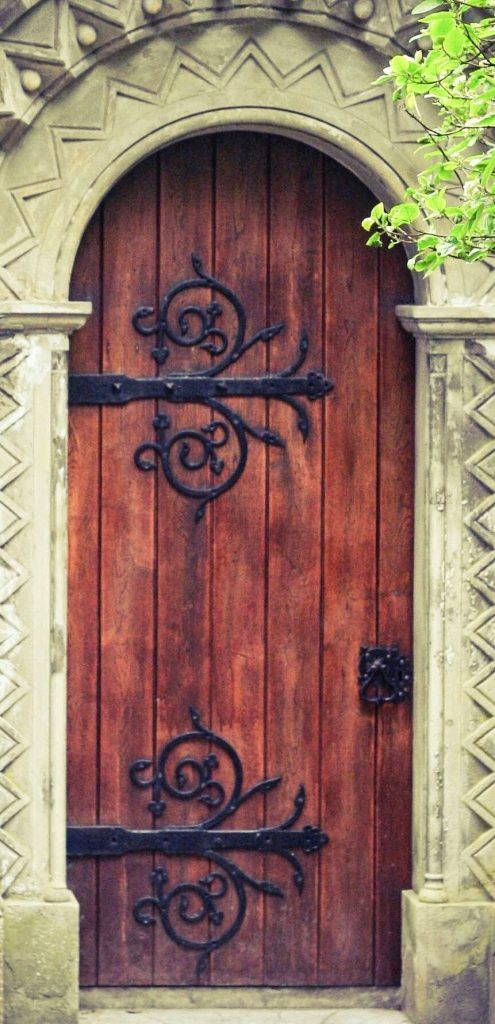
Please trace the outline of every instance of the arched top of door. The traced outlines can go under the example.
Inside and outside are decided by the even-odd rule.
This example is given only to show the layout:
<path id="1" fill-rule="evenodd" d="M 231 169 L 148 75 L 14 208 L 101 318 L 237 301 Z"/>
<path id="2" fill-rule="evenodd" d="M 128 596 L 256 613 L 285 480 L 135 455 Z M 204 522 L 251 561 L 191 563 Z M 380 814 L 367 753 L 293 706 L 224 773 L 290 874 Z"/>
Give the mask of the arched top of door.
<path id="1" fill-rule="evenodd" d="M 52 0 L 18 0 L 0 14 L 0 53 L 7 85 L 0 108 L 0 129 L 4 150 L 0 166 L 0 300 L 65 300 L 73 261 L 88 219 L 117 180 L 145 156 L 186 136 L 225 129 L 255 129 L 289 135 L 323 150 L 352 170 L 381 199 L 393 203 L 415 176 L 416 126 L 391 103 L 390 96 L 374 83 L 389 54 L 413 34 L 408 3 L 365 0 L 286 0 L 285 5 L 256 1 L 247 8 L 238 0 L 220 8 L 204 0 L 193 5 L 184 0 L 114 0 L 113 4 L 93 2 L 90 13 L 82 0 L 71 0 L 65 7 Z M 490 302 L 489 268 L 479 264 L 436 272 L 426 281 L 415 278 L 418 303 Z"/>

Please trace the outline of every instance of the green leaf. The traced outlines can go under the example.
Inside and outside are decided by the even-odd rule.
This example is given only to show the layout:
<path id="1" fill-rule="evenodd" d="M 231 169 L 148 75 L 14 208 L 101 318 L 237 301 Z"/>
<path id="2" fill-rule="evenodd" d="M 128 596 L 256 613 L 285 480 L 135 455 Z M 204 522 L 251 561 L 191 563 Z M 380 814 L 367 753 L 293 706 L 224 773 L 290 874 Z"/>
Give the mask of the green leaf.
<path id="1" fill-rule="evenodd" d="M 487 161 L 483 170 L 481 174 L 480 180 L 483 187 L 486 187 L 490 178 L 493 174 L 495 170 L 495 150 L 494 150 Z"/>
<path id="2" fill-rule="evenodd" d="M 460 57 L 468 44 L 468 41 L 464 32 L 460 27 L 456 26 L 448 32 L 444 39 L 443 44 L 445 50 L 450 57 Z"/>
<path id="3" fill-rule="evenodd" d="M 427 252 L 424 256 L 419 256 L 415 258 L 414 267 L 415 270 L 420 270 L 429 273 L 434 269 L 442 262 L 442 258 L 435 252 Z"/>
<path id="4" fill-rule="evenodd" d="M 424 201 L 426 208 L 437 214 L 441 214 L 445 211 L 446 205 L 446 201 L 443 189 L 442 191 L 425 196 Z"/>
<path id="5" fill-rule="evenodd" d="M 389 219 L 392 227 L 397 227 L 404 224 L 413 222 L 420 215 L 420 209 L 418 203 L 407 203 L 396 204 L 389 212 Z"/>
<path id="6" fill-rule="evenodd" d="M 413 57 L 403 52 L 392 56 L 381 82 L 393 93 L 393 100 L 413 111 L 419 123 L 417 150 L 424 162 L 415 182 L 404 190 L 403 199 L 387 213 L 380 203 L 362 223 L 372 234 L 367 244 L 394 246 L 404 239 L 416 244 L 415 253 L 407 264 L 416 271 L 428 274 L 451 256 L 470 262 L 495 254 L 495 0 L 419 0 L 414 11 L 424 25 L 418 38 L 426 45 Z M 422 235 L 419 218 L 422 211 L 429 230 Z M 414 106 L 422 95 L 429 101 L 429 105 Z M 437 218 L 442 218 L 442 234 L 436 234 Z"/>
<path id="7" fill-rule="evenodd" d="M 444 11 L 427 16 L 424 20 L 428 25 L 428 31 L 434 44 L 442 42 L 445 38 L 456 26 L 455 16 L 452 13 Z"/>
<path id="8" fill-rule="evenodd" d="M 436 246 L 438 240 L 436 236 L 424 236 L 418 240 L 417 246 L 418 252 L 433 248 Z"/>
<path id="9" fill-rule="evenodd" d="M 406 55 L 394 55 L 390 61 L 390 68 L 395 75 L 403 73 L 408 74 L 418 67 L 413 58 Z"/>
<path id="10" fill-rule="evenodd" d="M 466 123 L 466 127 L 495 127 L 495 114 L 490 114 L 477 118 L 469 119 Z"/>
<path id="11" fill-rule="evenodd" d="M 383 202 L 379 202 L 379 203 L 375 205 L 372 209 L 370 213 L 370 218 L 372 222 L 378 222 L 382 219 L 384 212 L 384 206 Z"/>

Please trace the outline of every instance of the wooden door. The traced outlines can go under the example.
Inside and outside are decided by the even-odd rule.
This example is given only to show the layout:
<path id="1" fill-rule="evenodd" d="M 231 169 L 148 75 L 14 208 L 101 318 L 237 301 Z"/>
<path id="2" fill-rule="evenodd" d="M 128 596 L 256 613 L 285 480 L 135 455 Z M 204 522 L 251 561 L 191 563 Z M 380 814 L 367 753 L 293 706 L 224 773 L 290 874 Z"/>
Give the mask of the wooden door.
<path id="1" fill-rule="evenodd" d="M 259 375 L 293 363 L 302 328 L 310 339 L 307 367 L 326 371 L 335 383 L 330 397 L 307 404 L 312 428 L 304 444 L 291 406 L 258 398 L 233 398 L 230 407 L 285 439 L 285 449 L 251 439 L 246 469 L 234 487 L 208 506 L 203 521 L 194 523 L 194 502 L 173 490 L 161 471 L 142 473 L 132 460 L 136 447 L 153 438 L 153 409 L 146 400 L 115 407 L 73 407 L 70 427 L 69 822 L 150 828 L 149 793 L 129 784 L 129 766 L 138 758 L 155 758 L 165 742 L 190 728 L 189 707 L 197 708 L 207 726 L 234 745 L 243 763 L 246 787 L 281 774 L 279 786 L 246 802 L 226 827 L 253 828 L 285 820 L 301 782 L 307 791 L 303 823 L 318 824 L 331 838 L 317 856 L 303 858 L 305 881 L 302 895 L 293 886 L 291 867 L 279 857 L 239 851 L 235 860 L 242 871 L 280 886 L 285 899 L 250 890 L 245 919 L 236 937 L 212 955 L 200 981 L 214 985 L 386 985 L 399 983 L 400 892 L 410 881 L 410 705 L 404 702 L 376 709 L 359 701 L 357 678 L 360 645 L 397 643 L 410 655 L 413 509 L 413 348 L 395 320 L 394 305 L 411 300 L 411 285 L 401 250 L 383 254 L 367 248 L 360 224 L 374 198 L 349 172 L 317 151 L 284 138 L 242 132 L 196 138 L 170 148 L 137 167 L 115 187 L 86 230 L 74 269 L 72 298 L 92 299 L 95 312 L 71 344 L 71 371 L 152 376 L 152 341 L 133 330 L 131 316 L 140 305 L 156 306 L 170 286 L 191 275 L 191 252 L 200 255 L 205 268 L 236 292 L 246 307 L 249 333 L 283 320 L 287 326 L 268 343 L 255 344 L 227 374 Z M 150 872 L 165 861 L 161 855 L 144 852 L 119 857 L 70 861 L 70 882 L 81 905 L 82 985 L 191 985 L 197 956 L 173 943 L 159 923 L 146 927 L 132 917 L 136 902 L 150 893 Z M 171 883 L 195 882 L 209 867 L 193 857 L 166 861 Z M 190 405 L 173 409 L 177 429 L 204 427 L 206 410 Z M 187 826 L 199 804 L 170 803 L 165 813 Z M 166 370 L 191 370 L 196 351 L 175 349 Z M 227 895 L 221 912 L 234 913 Z"/>

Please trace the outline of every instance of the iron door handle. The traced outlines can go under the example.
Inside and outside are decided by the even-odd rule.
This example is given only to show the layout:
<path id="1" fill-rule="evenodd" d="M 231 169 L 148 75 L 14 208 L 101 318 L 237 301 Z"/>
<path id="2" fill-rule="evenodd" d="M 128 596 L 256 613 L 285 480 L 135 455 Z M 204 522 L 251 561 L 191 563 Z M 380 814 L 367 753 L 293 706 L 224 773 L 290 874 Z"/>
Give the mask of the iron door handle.
<path id="1" fill-rule="evenodd" d="M 412 685 L 412 668 L 409 658 L 401 653 L 397 645 L 385 646 L 362 646 L 360 650 L 358 677 L 359 695 L 363 702 L 378 707 L 387 703 L 397 703 L 402 702 L 410 696 Z"/>

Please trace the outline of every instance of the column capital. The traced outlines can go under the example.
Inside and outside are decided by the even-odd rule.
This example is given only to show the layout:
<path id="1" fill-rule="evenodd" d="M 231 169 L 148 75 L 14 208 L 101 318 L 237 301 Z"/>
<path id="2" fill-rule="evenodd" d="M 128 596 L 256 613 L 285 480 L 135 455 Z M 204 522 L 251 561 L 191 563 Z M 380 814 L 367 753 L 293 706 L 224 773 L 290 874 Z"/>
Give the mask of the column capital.
<path id="1" fill-rule="evenodd" d="M 416 336 L 440 340 L 458 340 L 468 337 L 495 336 L 495 305 L 479 306 L 455 306 L 451 305 L 439 306 L 400 305 L 396 307 L 396 314 L 405 329 Z"/>
<path id="2" fill-rule="evenodd" d="M 48 301 L 30 301 L 10 300 L 0 302 L 0 338 L 3 333 L 10 335 L 20 333 L 48 334 L 52 333 L 67 334 L 83 326 L 92 312 L 92 302 Z"/>

